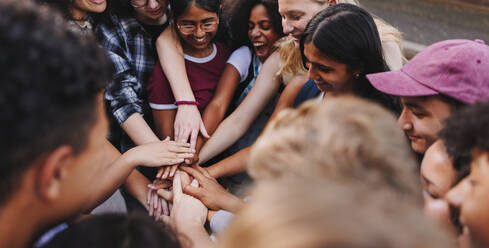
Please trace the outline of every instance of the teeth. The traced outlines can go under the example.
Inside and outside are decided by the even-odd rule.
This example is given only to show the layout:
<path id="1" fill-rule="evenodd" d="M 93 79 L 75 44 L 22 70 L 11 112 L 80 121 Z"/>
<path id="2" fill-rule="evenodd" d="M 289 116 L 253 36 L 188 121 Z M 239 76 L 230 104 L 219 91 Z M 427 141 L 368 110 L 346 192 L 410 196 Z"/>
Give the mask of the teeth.
<path id="1" fill-rule="evenodd" d="M 205 37 L 201 38 L 196 38 L 194 39 L 198 42 L 203 42 L 205 39 Z"/>
<path id="2" fill-rule="evenodd" d="M 253 43 L 253 46 L 258 47 L 258 46 L 262 46 L 265 44 L 262 42 L 257 42 Z"/>

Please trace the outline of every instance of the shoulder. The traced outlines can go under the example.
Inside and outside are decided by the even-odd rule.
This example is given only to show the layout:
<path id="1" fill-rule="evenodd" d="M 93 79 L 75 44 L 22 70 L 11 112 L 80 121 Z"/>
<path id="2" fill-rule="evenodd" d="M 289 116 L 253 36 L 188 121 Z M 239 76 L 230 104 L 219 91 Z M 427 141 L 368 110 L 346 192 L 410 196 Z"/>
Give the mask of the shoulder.
<path id="1" fill-rule="evenodd" d="M 220 42 L 215 42 L 216 48 L 218 52 L 218 54 L 220 53 L 221 55 L 225 57 L 229 57 L 231 53 L 230 49 L 229 48 L 229 47 L 224 44 Z"/>
<path id="2" fill-rule="evenodd" d="M 305 84 L 300 90 L 294 102 L 294 107 L 297 107 L 304 102 L 308 100 L 318 96 L 320 94 L 320 90 L 317 87 L 313 80 L 308 80 Z"/>

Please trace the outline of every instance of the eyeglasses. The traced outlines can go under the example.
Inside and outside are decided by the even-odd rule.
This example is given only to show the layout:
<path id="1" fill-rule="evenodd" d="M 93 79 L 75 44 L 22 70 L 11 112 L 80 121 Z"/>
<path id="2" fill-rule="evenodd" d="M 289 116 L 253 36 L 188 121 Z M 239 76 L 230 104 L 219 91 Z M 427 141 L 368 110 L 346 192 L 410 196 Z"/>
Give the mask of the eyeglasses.
<path id="1" fill-rule="evenodd" d="M 215 31 L 218 25 L 218 20 L 211 20 L 203 23 L 199 23 L 197 24 L 193 23 L 177 24 L 177 26 L 180 32 L 185 35 L 189 35 L 194 33 L 197 29 L 197 25 L 200 25 L 200 28 L 205 32 L 211 32 Z"/>
<path id="2" fill-rule="evenodd" d="M 150 0 L 130 0 L 130 5 L 134 7 L 135 8 L 142 8 L 148 6 L 148 4 Z M 160 4 L 163 2 L 167 1 L 165 0 L 154 0 Z"/>

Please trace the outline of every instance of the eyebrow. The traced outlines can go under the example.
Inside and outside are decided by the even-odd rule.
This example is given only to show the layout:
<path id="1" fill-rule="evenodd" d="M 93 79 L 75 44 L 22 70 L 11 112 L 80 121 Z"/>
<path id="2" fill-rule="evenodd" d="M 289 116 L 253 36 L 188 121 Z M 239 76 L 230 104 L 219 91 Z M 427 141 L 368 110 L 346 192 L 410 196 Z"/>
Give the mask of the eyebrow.
<path id="1" fill-rule="evenodd" d="M 426 111 L 425 110 L 425 108 L 420 105 L 410 102 L 405 102 L 404 104 L 406 107 L 413 108 L 420 110 Z"/>

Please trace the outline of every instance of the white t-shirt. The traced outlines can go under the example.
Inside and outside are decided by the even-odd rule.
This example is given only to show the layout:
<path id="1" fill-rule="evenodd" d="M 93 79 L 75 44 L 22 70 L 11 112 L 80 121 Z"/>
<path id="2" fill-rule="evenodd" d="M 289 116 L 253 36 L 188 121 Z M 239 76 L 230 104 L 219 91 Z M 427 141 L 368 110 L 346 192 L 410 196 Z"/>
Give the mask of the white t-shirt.
<path id="1" fill-rule="evenodd" d="M 235 67 L 235 69 L 239 72 L 240 76 L 240 83 L 244 82 L 248 76 L 249 70 L 252 60 L 252 51 L 246 46 L 242 46 L 234 51 L 228 59 L 226 63 L 230 64 Z"/>

